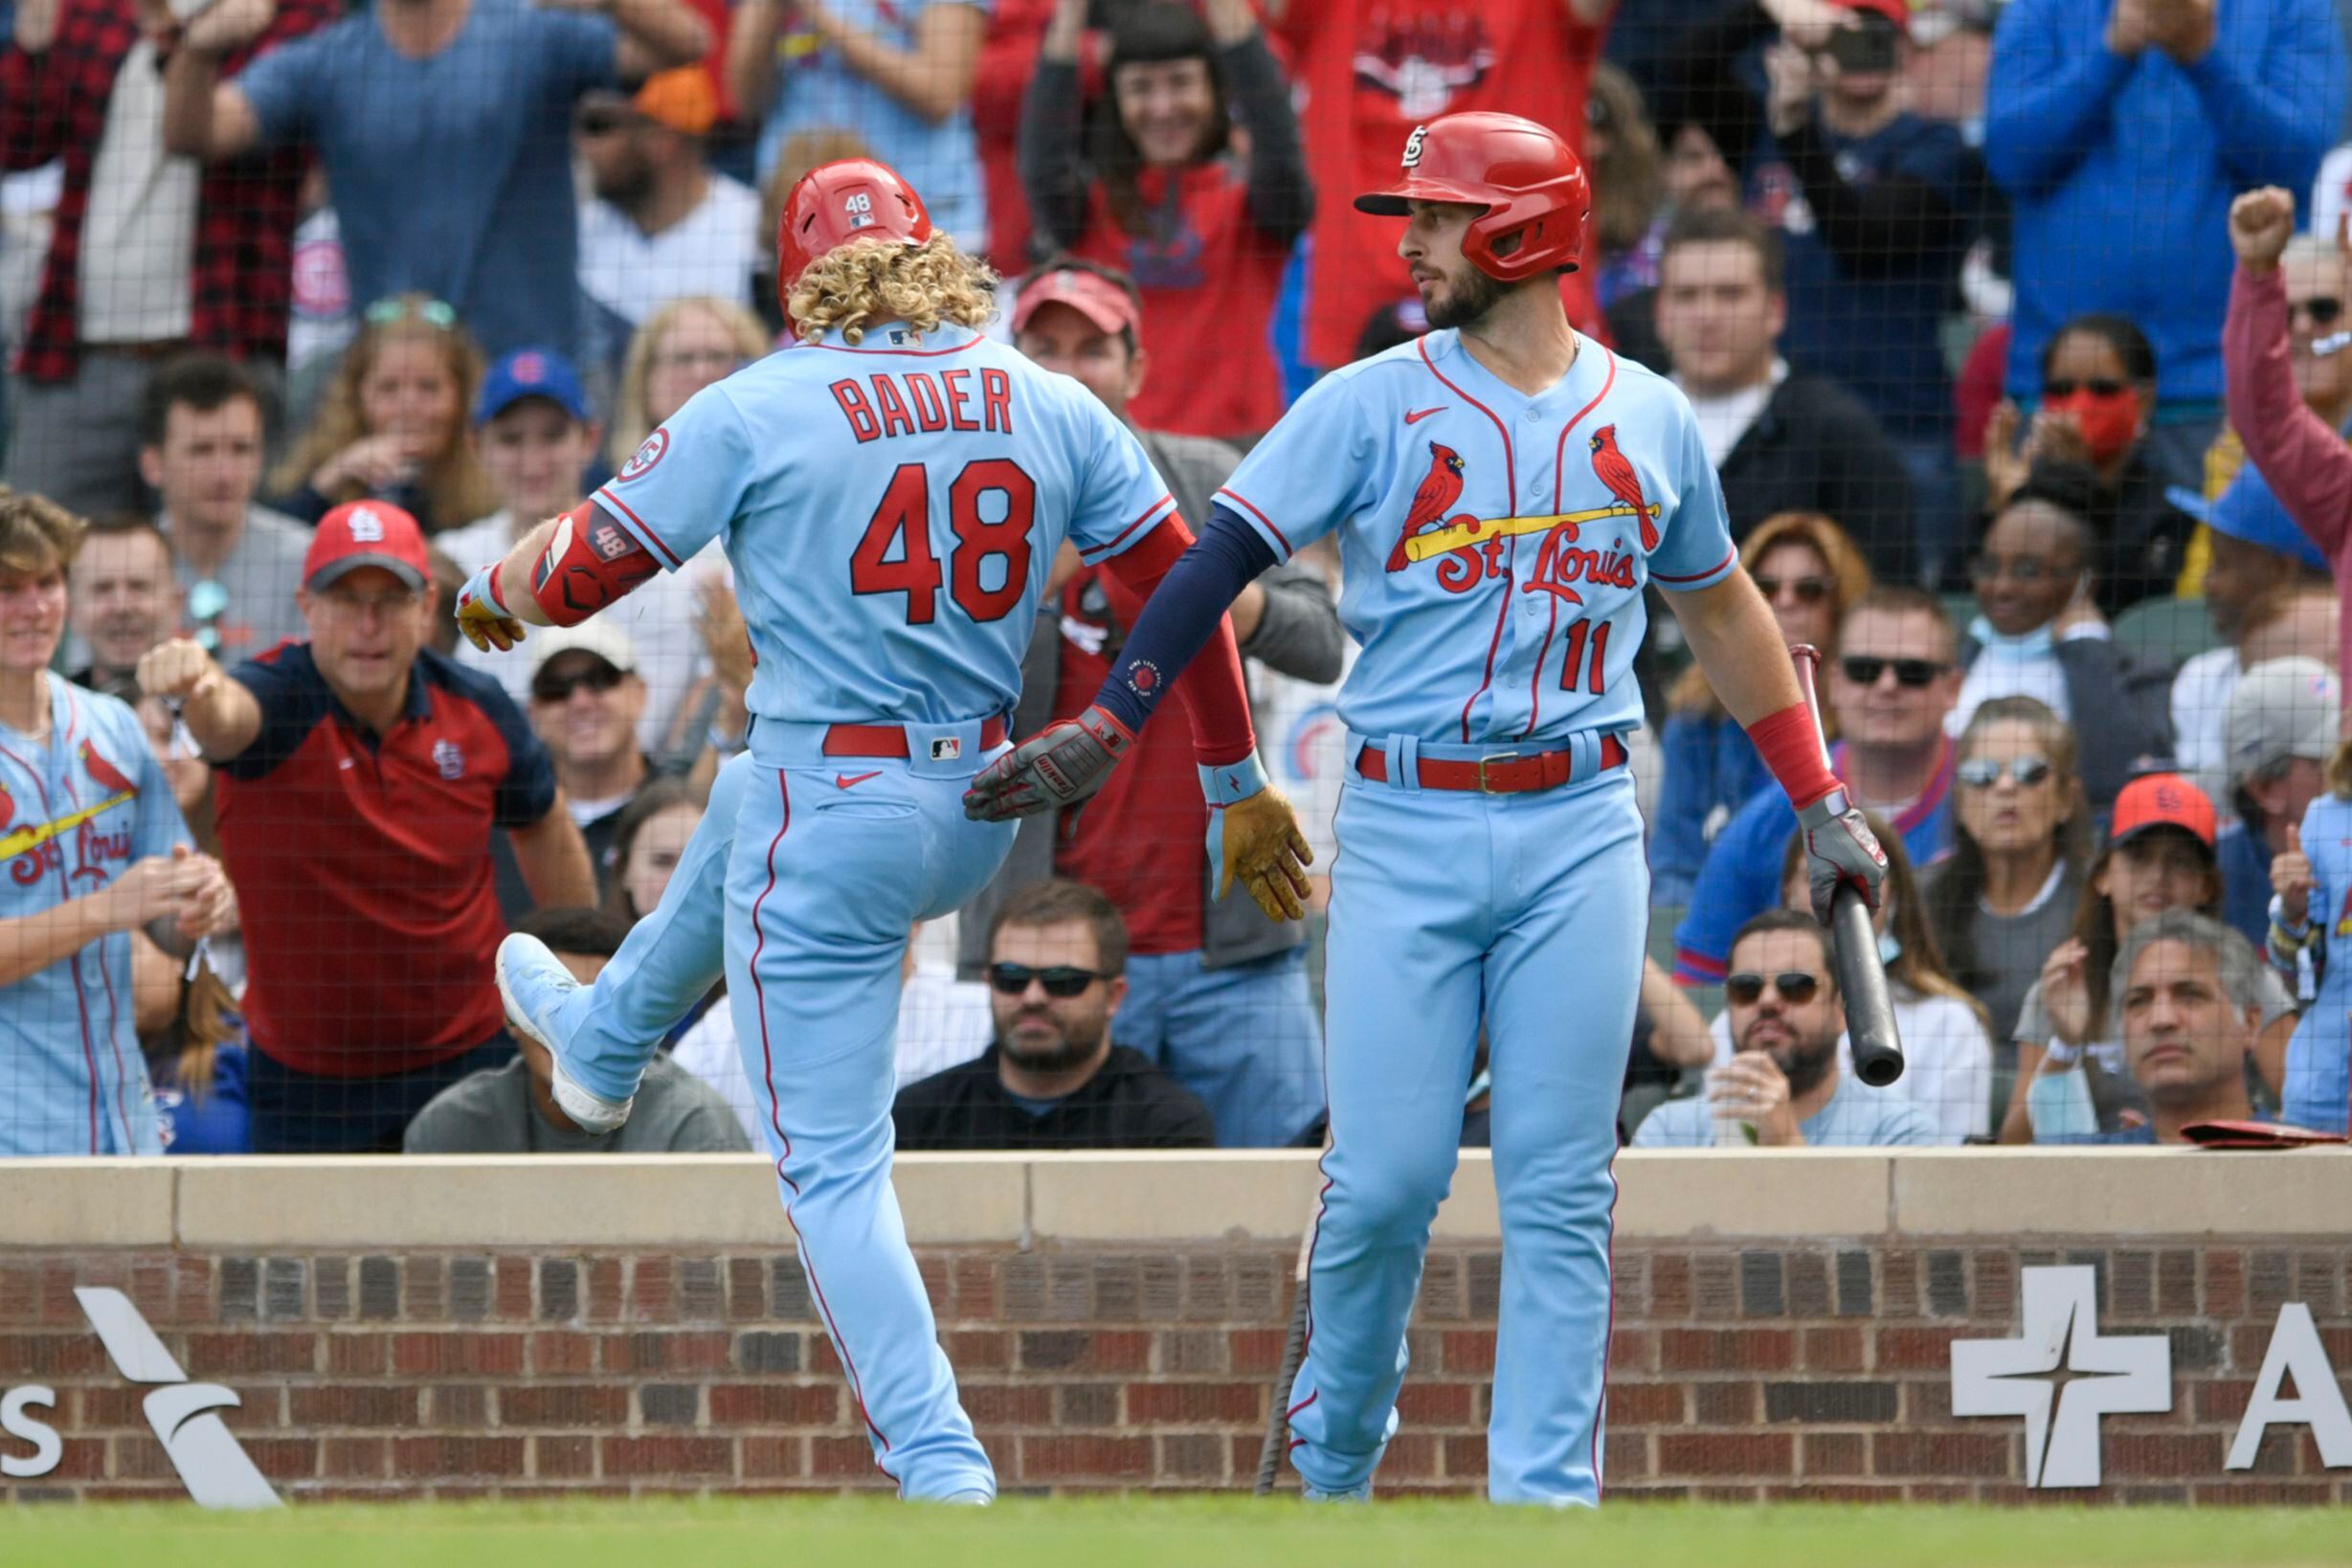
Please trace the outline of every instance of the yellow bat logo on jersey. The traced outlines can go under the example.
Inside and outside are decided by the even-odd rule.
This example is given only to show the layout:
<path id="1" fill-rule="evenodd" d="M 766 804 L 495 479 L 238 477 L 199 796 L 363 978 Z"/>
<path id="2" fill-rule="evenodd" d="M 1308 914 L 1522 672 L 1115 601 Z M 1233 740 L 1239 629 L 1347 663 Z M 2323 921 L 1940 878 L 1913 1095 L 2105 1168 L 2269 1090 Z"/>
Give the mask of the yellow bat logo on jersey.
<path id="1" fill-rule="evenodd" d="M 1462 548 L 1510 536 L 1547 532 L 1563 525 L 1577 526 L 1618 517 L 1639 517 L 1645 513 L 1621 502 L 1606 506 L 1558 514 L 1512 517 L 1458 523 L 1406 539 L 1403 551 L 1411 563 L 1431 559 Z M 1646 507 L 1646 516 L 1655 521 L 1661 508 L 1652 503 Z"/>
<path id="2" fill-rule="evenodd" d="M 94 805 L 66 815 L 47 822 L 28 825 L 0 837 L 0 860 L 7 860 L 30 851 L 118 806 L 135 799 L 136 791 L 115 795 Z"/>

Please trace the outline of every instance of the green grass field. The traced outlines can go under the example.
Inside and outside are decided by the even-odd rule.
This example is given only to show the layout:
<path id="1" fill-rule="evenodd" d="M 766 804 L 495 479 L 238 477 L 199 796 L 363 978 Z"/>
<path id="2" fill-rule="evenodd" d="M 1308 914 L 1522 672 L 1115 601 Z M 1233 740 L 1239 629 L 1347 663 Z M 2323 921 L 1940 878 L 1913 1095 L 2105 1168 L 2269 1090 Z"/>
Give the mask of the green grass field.
<path id="1" fill-rule="evenodd" d="M 823 1568 L 1392 1568 L 1584 1567 L 1620 1563 L 1647 1568 L 2011 1568 L 2024 1564 L 2341 1565 L 2352 1554 L 2344 1521 L 2326 1510 L 1982 1510 L 1915 1507 L 1625 1505 L 1594 1513 L 1557 1515 L 1461 1502 L 1399 1502 L 1367 1509 L 1309 1509 L 1288 1500 L 1103 1498 L 1008 1501 L 988 1512 L 909 1508 L 871 1499 L 672 1501 L 294 1507 L 265 1515 L 205 1514 L 185 1506 L 20 1507 L 0 1530 L 0 1561 L 40 1568 L 694 1568 L 731 1563 Z"/>

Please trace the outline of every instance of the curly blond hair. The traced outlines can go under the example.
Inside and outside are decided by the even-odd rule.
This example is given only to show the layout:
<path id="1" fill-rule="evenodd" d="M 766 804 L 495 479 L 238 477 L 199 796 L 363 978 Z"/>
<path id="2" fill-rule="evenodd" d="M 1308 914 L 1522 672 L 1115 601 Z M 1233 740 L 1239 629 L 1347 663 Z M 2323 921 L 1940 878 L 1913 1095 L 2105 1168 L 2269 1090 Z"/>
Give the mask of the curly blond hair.
<path id="1" fill-rule="evenodd" d="M 975 329 L 996 313 L 994 292 L 998 277 L 984 261 L 965 255 L 948 234 L 938 233 L 913 247 L 896 238 L 878 237 L 850 241 L 810 264 L 790 291 L 788 303 L 796 336 L 811 343 L 839 326 L 850 345 L 858 345 L 870 325 L 899 321 L 917 333 L 930 332 L 945 322 Z"/>

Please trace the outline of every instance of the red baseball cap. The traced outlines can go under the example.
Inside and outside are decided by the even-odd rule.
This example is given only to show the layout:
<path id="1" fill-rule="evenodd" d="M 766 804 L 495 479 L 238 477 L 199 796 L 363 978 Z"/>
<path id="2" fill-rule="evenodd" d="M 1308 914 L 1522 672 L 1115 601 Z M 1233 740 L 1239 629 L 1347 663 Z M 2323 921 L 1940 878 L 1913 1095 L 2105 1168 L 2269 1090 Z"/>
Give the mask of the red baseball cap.
<path id="1" fill-rule="evenodd" d="M 424 534 L 415 519 L 402 507 L 377 501 L 359 501 L 336 506 L 321 519 L 302 564 L 304 585 L 317 593 L 352 571 L 364 567 L 378 567 L 391 571 L 413 589 L 422 591 L 430 581 L 431 570 Z"/>
<path id="2" fill-rule="evenodd" d="M 2211 851 L 2216 841 L 2216 807 L 2201 788 L 2178 773 L 2160 773 L 2135 778 L 2119 792 L 2111 817 L 2110 844 L 2119 845 L 2157 827 L 2183 828 Z"/>
<path id="3" fill-rule="evenodd" d="M 1011 323 L 1014 331 L 1019 332 L 1039 308 L 1051 302 L 1070 306 L 1106 334 L 1140 329 L 1139 312 L 1133 299 L 1116 283 L 1092 272 L 1064 267 L 1042 272 L 1026 282 L 1017 297 Z"/>
<path id="4" fill-rule="evenodd" d="M 1876 13 L 1892 23 L 1899 30 L 1908 31 L 1912 12 L 1907 0 L 1830 0 L 1831 4 L 1850 10 Z"/>

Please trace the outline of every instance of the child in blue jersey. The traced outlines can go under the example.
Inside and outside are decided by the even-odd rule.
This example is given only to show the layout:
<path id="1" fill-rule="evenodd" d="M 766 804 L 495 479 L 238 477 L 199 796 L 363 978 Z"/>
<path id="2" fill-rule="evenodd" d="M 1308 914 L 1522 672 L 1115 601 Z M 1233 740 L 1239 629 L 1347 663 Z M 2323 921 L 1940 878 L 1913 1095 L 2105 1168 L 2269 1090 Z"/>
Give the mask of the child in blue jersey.
<path id="1" fill-rule="evenodd" d="M 2296 993 L 2306 1005 L 2288 1046 L 2280 1119 L 2290 1125 L 2344 1133 L 2352 1105 L 2352 739 L 2339 745 L 2327 770 L 2328 793 L 2311 801 L 2299 828 L 2289 827 L 2286 850 L 2273 860 L 2269 951 L 2274 961 L 2296 976 Z"/>
<path id="2" fill-rule="evenodd" d="M 48 673 L 65 624 L 68 571 L 83 533 L 83 522 L 44 498 L 0 491 L 0 853 L 8 871 L 0 880 L 0 1156 L 159 1154 L 162 1139 L 135 1027 L 132 964 L 134 930 L 180 955 L 225 920 L 233 899 L 217 862 L 193 852 L 173 792 L 131 708 Z"/>

